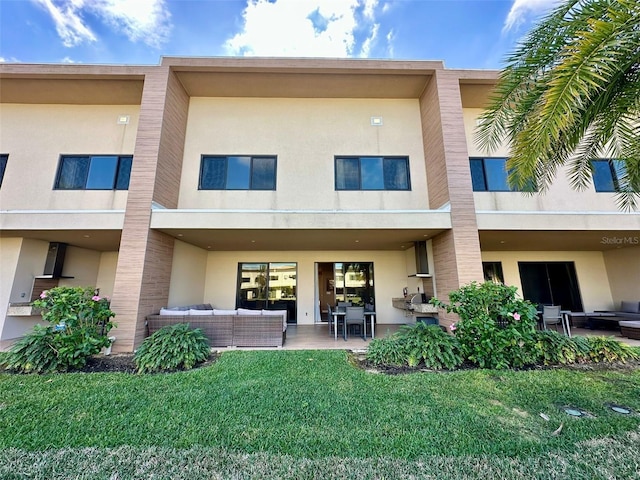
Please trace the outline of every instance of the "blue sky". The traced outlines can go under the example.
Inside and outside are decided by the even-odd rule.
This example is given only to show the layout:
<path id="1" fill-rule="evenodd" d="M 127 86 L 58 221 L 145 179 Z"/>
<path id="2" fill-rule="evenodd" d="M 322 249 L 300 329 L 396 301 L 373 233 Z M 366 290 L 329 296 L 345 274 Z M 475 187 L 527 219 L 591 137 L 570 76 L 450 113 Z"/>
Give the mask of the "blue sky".
<path id="1" fill-rule="evenodd" d="M 556 4 L 558 0 L 0 0 L 0 62 L 28 63 L 149 64 L 158 64 L 161 56 L 212 56 L 337 57 L 428 60 L 443 60 L 448 68 L 500 68 L 505 57 L 538 19 Z"/>

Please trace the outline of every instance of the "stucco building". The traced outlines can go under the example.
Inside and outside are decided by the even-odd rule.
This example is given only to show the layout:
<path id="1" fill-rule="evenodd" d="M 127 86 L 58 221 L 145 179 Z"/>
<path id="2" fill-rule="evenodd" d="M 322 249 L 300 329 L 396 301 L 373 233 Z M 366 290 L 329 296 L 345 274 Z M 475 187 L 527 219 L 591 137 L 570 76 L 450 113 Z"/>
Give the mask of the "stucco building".
<path id="1" fill-rule="evenodd" d="M 164 58 L 158 66 L 109 66 L 0 64 L 0 340 L 15 339 L 39 320 L 21 305 L 50 285 L 96 285 L 117 314 L 116 351 L 131 351 L 145 336 L 144 317 L 166 306 L 209 303 L 220 309 L 269 303 L 288 308 L 291 323 L 310 324 L 324 320 L 324 304 L 351 298 L 374 304 L 380 323 L 406 323 L 407 317 L 390 302 L 406 289 L 444 297 L 450 291 L 473 280 L 500 278 L 534 300 L 582 310 L 614 308 L 621 300 L 640 298 L 640 214 L 619 212 L 614 201 L 616 162 L 598 161 L 595 185 L 576 193 L 562 174 L 545 195 L 507 191 L 504 168 L 507 146 L 490 155 L 475 146 L 472 133 L 498 72 L 444 69 L 442 62 L 306 59 L 213 58 Z M 416 250 L 428 260 L 423 268 L 416 267 Z"/>

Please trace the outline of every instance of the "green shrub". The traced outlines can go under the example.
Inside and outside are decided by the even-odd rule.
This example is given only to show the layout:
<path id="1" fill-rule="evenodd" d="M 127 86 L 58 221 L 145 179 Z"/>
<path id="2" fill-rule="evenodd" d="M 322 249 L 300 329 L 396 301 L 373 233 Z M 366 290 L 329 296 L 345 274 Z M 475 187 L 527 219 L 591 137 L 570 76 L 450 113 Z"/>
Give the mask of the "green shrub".
<path id="1" fill-rule="evenodd" d="M 589 346 L 588 357 L 592 362 L 614 362 L 618 361 L 623 362 L 630 360 L 640 358 L 635 349 L 626 344 L 620 342 L 613 337 L 597 336 L 592 337 L 587 337 L 587 341 Z"/>
<path id="2" fill-rule="evenodd" d="M 44 327 L 36 325 L 31 333 L 28 334 L 16 342 L 4 356 L 3 363 L 5 369 L 11 371 L 23 373 L 51 373 L 57 371 L 59 364 L 57 352 L 57 341 L 55 331 L 50 327 Z"/>
<path id="3" fill-rule="evenodd" d="M 25 373 L 43 373 L 81 369 L 89 356 L 99 353 L 101 349 L 111 344 L 107 334 L 114 325 L 109 319 L 115 315 L 109 308 L 109 303 L 107 299 L 96 294 L 94 289 L 89 287 L 56 287 L 41 293 L 40 298 L 32 303 L 34 307 L 39 308 L 44 321 L 49 322 L 49 326 L 38 326 L 11 347 L 4 360 L 5 369 Z"/>
<path id="4" fill-rule="evenodd" d="M 536 345 L 535 328 L 537 321 L 536 307 L 528 301 L 516 297 L 517 288 L 489 282 L 480 284 L 473 282 L 449 294 L 450 305 L 433 298 L 432 303 L 459 316 L 460 320 L 451 327 L 459 341 L 463 357 L 483 368 L 505 368 L 520 367 L 535 363 L 536 359 L 535 343 Z"/>
<path id="5" fill-rule="evenodd" d="M 405 348 L 404 344 L 396 334 L 395 334 L 385 338 L 377 338 L 371 341 L 367 349 L 366 358 L 369 362 L 375 365 L 400 366 L 404 364 L 406 359 Z"/>
<path id="6" fill-rule="evenodd" d="M 536 331 L 536 351 L 538 358 L 538 362 L 545 365 L 570 364 L 583 361 L 587 358 L 589 349 L 588 342 L 583 341 L 584 337 L 578 337 L 570 338 L 555 331 Z"/>
<path id="7" fill-rule="evenodd" d="M 205 361 L 210 353 L 209 342 L 201 329 L 190 329 L 188 324 L 177 324 L 164 327 L 145 339 L 136 352 L 134 358 L 139 373 L 176 370 L 181 369 L 191 369 L 198 363 Z"/>
<path id="8" fill-rule="evenodd" d="M 446 334 L 439 326 L 431 325 L 427 325 L 419 321 L 416 325 L 403 327 L 401 333 L 401 337 L 405 343 L 407 355 L 407 362 L 409 366 L 416 366 L 422 361 L 427 368 L 436 369 L 446 368 L 447 369 L 454 369 L 464 361 L 460 354 L 460 346 L 458 340 L 453 336 Z"/>
<path id="9" fill-rule="evenodd" d="M 373 365 L 389 365 L 394 366 L 407 365 L 411 367 L 416 367 L 421 364 L 430 369 L 453 369 L 460 365 L 463 360 L 459 353 L 459 345 L 456 338 L 445 333 L 438 326 L 428 325 L 420 322 L 415 325 L 403 327 L 399 332 L 385 339 L 375 339 L 369 346 L 366 357 Z"/>

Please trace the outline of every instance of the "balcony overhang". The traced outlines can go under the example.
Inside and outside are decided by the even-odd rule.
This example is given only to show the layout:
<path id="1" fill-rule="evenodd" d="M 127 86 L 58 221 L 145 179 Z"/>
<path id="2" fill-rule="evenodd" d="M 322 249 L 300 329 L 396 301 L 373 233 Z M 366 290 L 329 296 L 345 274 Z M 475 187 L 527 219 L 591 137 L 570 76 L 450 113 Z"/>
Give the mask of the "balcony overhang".
<path id="1" fill-rule="evenodd" d="M 46 211 L 24 210 L 11 210 L 9 211 L 0 211 L 0 237 L 6 238 L 11 237 L 35 239 L 50 242 L 60 242 L 79 247 L 101 251 L 118 251 L 124 220 L 124 210 L 63 210 L 59 211 L 51 210 Z"/>
<path id="2" fill-rule="evenodd" d="M 169 66 L 179 79 L 188 95 L 192 97 L 334 98 L 419 98 L 435 71 L 444 69 L 443 63 L 438 61 L 401 61 L 350 59 L 259 58 L 195 58 L 163 57 L 162 66 Z"/>
<path id="3" fill-rule="evenodd" d="M 531 212 L 479 211 L 477 217 L 481 247 L 482 251 L 603 251 L 621 248 L 640 247 L 640 213 L 610 212 Z"/>
<path id="4" fill-rule="evenodd" d="M 351 211 L 347 212 L 325 211 L 283 211 L 209 210 L 160 209 L 152 211 L 151 228 L 165 233 L 177 239 L 208 250 L 234 251 L 239 250 L 400 250 L 412 247 L 414 241 L 425 240 L 451 228 L 450 213 L 445 211 Z"/>

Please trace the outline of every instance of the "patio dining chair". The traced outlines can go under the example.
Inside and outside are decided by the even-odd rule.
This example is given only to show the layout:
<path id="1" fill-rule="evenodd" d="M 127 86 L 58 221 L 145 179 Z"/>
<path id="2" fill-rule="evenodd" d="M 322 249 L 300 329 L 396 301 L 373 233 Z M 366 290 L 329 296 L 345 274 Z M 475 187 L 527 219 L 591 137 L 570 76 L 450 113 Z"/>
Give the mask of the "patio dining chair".
<path id="1" fill-rule="evenodd" d="M 361 330 L 362 334 L 362 338 L 366 340 L 366 337 L 364 336 L 365 328 L 365 324 L 364 307 L 357 307 L 349 306 L 351 307 L 346 307 L 346 311 L 344 331 L 344 338 L 346 342 L 348 329 L 350 325 L 360 325 Z"/>
<path id="2" fill-rule="evenodd" d="M 557 326 L 561 325 L 563 329 L 563 333 L 567 334 L 564 330 L 564 325 L 562 321 L 562 316 L 560 312 L 561 306 L 557 305 L 553 306 L 545 305 L 544 304 L 543 309 L 542 317 L 544 329 L 546 330 L 548 325 L 555 325 L 557 332 Z"/>

